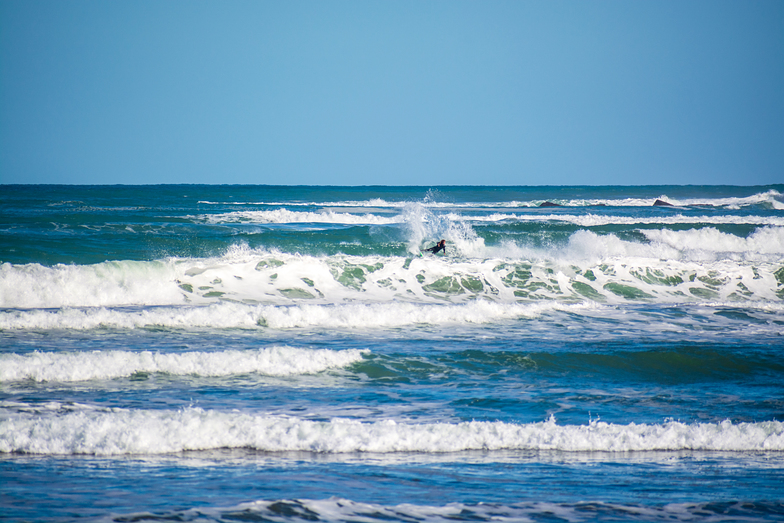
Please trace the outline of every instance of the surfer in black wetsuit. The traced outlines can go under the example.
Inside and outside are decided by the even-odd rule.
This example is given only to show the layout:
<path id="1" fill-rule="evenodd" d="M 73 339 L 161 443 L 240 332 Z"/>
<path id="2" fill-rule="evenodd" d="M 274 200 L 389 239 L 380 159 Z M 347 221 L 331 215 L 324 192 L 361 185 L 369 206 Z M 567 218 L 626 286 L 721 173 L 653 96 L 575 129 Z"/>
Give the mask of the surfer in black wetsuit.
<path id="1" fill-rule="evenodd" d="M 425 250 L 434 254 L 436 254 L 440 251 L 443 251 L 445 255 L 446 254 L 445 245 L 445 241 L 443 238 L 436 246 L 426 249 Z"/>

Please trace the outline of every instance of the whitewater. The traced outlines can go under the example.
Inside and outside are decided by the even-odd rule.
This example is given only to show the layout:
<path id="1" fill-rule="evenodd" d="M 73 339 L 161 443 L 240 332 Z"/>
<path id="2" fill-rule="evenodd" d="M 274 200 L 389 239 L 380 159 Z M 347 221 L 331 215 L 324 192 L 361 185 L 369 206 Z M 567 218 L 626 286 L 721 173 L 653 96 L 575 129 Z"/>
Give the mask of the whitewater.
<path id="1" fill-rule="evenodd" d="M 0 519 L 11 521 L 542 521 L 772 521 L 784 519 L 784 186 L 442 187 L 130 186 L 4 186 L 0 187 Z M 445 238 L 447 253 L 434 255 L 424 250 Z"/>

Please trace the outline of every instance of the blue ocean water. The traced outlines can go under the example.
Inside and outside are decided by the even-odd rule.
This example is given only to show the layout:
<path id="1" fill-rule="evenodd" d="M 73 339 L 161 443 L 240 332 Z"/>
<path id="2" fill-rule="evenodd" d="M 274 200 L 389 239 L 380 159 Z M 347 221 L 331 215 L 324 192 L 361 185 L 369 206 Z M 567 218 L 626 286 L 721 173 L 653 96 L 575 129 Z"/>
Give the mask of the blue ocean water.
<path id="1" fill-rule="evenodd" d="M 784 186 L 486 187 L 0 186 L 0 521 L 773 521 L 784 517 Z M 448 241 L 445 255 L 422 251 L 440 239 Z"/>

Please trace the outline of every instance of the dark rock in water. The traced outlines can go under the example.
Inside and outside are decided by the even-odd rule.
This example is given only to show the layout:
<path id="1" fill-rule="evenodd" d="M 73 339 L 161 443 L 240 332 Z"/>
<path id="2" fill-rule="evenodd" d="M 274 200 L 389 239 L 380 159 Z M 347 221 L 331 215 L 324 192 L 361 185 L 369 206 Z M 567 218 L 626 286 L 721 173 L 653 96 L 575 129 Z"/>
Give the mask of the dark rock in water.
<path id="1" fill-rule="evenodd" d="M 669 203 L 659 199 L 656 199 L 654 203 L 653 202 L 653 206 L 660 206 L 669 207 L 673 207 L 673 205 Z"/>
<path id="2" fill-rule="evenodd" d="M 541 207 L 562 207 L 562 205 L 548 201 L 545 201 L 538 206 Z"/>

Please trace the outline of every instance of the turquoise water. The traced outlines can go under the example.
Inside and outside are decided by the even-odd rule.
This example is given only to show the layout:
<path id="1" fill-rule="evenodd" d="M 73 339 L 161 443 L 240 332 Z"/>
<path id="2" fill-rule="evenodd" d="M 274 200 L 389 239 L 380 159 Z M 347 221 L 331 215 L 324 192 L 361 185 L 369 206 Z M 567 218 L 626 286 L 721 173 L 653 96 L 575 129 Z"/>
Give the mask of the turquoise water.
<path id="1" fill-rule="evenodd" d="M 304 187 L 186 186 L 0 186 L 0 519 L 10 521 L 658 521 L 760 521 L 784 519 L 784 187 Z M 448 240 L 446 255 L 421 252 L 441 238 Z"/>

